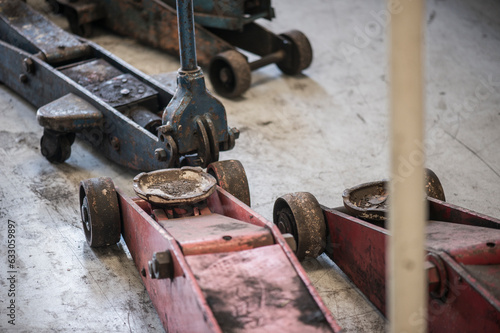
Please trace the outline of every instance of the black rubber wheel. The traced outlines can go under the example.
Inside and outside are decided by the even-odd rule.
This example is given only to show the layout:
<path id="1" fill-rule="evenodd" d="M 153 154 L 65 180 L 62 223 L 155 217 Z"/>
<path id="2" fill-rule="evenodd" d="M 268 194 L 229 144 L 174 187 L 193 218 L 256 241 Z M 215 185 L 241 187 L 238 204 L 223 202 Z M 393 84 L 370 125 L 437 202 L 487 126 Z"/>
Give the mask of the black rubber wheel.
<path id="1" fill-rule="evenodd" d="M 311 45 L 307 37 L 301 32 L 297 30 L 292 30 L 279 35 L 285 40 L 285 50 L 286 54 L 284 59 L 277 64 L 281 71 L 288 75 L 297 75 L 303 70 L 309 67 L 312 62 L 313 53 Z"/>
<path id="2" fill-rule="evenodd" d="M 312 194 L 305 192 L 299 192 L 285 195 L 277 199 L 274 205 L 273 214 L 273 220 L 282 234 L 289 233 L 293 235 L 297 245 L 296 256 L 300 261 L 307 257 L 314 258 L 324 252 L 326 245 L 326 225 L 323 212 L 317 200 Z"/>
<path id="3" fill-rule="evenodd" d="M 121 222 L 118 198 L 113 182 L 109 177 L 99 177 L 85 180 L 80 182 L 80 208 L 83 228 L 87 242 L 92 247 L 100 247 L 115 244 L 120 240 L 121 228 Z"/>
<path id="4" fill-rule="evenodd" d="M 48 130 L 44 130 L 40 143 L 41 151 L 42 155 L 51 163 L 63 163 L 70 157 L 71 153 L 71 146 L 75 139 L 75 133 L 58 133 Z"/>
<path id="5" fill-rule="evenodd" d="M 212 175 L 216 179 L 219 186 L 234 196 L 248 206 L 250 206 L 250 192 L 246 173 L 241 163 L 237 160 L 227 160 L 225 161 L 220 161 L 212 163 L 207 167 L 207 172 Z"/>
<path id="6" fill-rule="evenodd" d="M 436 174 L 431 170 L 426 168 L 425 171 L 426 171 L 425 184 L 425 188 L 427 196 L 443 201 L 446 201 L 445 196 L 444 190 L 440 181 Z"/>
<path id="7" fill-rule="evenodd" d="M 215 56 L 211 61 L 209 69 L 209 78 L 216 92 L 220 95 L 227 98 L 234 98 L 239 96 L 249 89 L 251 81 L 251 70 L 247 60 L 242 54 L 234 50 L 229 50 Z"/>

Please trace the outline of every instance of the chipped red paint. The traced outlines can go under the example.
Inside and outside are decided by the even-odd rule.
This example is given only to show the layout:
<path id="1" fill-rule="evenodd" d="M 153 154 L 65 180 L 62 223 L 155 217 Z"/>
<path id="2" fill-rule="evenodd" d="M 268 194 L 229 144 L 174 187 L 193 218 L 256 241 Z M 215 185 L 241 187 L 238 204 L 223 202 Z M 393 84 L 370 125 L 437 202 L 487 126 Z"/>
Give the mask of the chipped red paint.
<path id="1" fill-rule="evenodd" d="M 225 215 L 250 223 L 257 225 L 265 225 L 270 228 L 276 243 L 280 245 L 299 276 L 308 289 L 312 297 L 315 299 L 316 303 L 335 332 L 341 331 L 341 329 L 322 300 L 318 293 L 313 286 L 307 275 L 294 254 L 281 234 L 277 226 L 266 220 L 258 214 L 252 211 L 250 207 L 247 206 L 227 192 L 220 188 L 218 188 L 218 196 L 212 196 L 209 200 L 209 206 L 210 204 L 210 200 L 214 200 L 214 206 L 224 210 Z"/>
<path id="2" fill-rule="evenodd" d="M 429 264 L 429 276 L 434 277 L 431 282 L 434 286 L 438 282 L 445 287 L 429 295 L 428 313 L 417 313 L 411 318 L 416 324 L 428 320 L 428 332 L 441 332 L 445 329 L 451 332 L 498 332 L 500 324 L 500 220 L 490 217 L 435 199 L 429 198 L 429 222 L 427 228 L 427 249 L 429 254 L 442 265 L 436 278 L 434 264 Z M 335 209 L 323 208 L 331 240 L 327 247 L 327 253 L 333 260 L 376 307 L 385 315 L 386 309 L 386 290 L 385 286 L 386 276 L 385 250 L 389 235 L 386 229 L 346 214 L 342 208 Z"/>
<path id="3" fill-rule="evenodd" d="M 428 324 L 429 332 L 443 332 L 445 327 L 448 332 L 498 332 L 500 325 L 500 305 L 498 294 L 495 296 L 485 288 L 481 280 L 474 278 L 469 271 L 471 266 L 465 266 L 458 263 L 450 256 L 445 253 L 439 253 L 440 257 L 444 260 L 448 276 L 448 291 L 444 301 L 437 299 L 430 299 L 428 309 Z M 415 320 L 425 320 L 421 314 L 415 316 Z M 496 276 L 496 291 L 499 283 L 498 274 Z"/>
<path id="4" fill-rule="evenodd" d="M 335 210 L 327 209 L 323 206 L 331 241 L 327 246 L 326 252 L 332 259 L 379 310 L 384 314 L 386 310 L 385 302 L 386 292 L 385 286 L 386 276 L 385 251 L 388 234 L 388 231 L 369 223 Z"/>
<path id="5" fill-rule="evenodd" d="M 429 206 L 429 218 L 433 220 L 437 220 L 469 225 L 478 226 L 496 229 L 500 229 L 500 220 L 486 215 L 482 214 L 445 202 L 432 198 L 428 198 Z"/>
<path id="6" fill-rule="evenodd" d="M 220 332 L 224 329 L 248 324 L 245 318 L 229 314 L 225 310 L 233 308 L 237 299 L 225 285 L 234 285 L 233 281 L 222 273 L 212 272 L 206 263 L 215 260 L 231 260 L 231 270 L 237 271 L 245 290 L 268 293 L 270 289 L 251 289 L 252 282 L 260 281 L 269 286 L 281 286 L 282 291 L 268 296 L 265 304 L 251 303 L 247 308 L 252 312 L 244 315 L 252 318 L 265 312 L 267 317 L 276 319 L 257 321 L 263 330 L 279 329 L 286 327 L 288 331 L 341 332 L 340 328 L 322 301 L 302 268 L 276 227 L 217 185 L 217 191 L 207 199 L 208 208 L 194 209 L 196 217 L 168 218 L 174 214 L 166 210 L 155 208 L 142 199 L 128 198 L 118 190 L 122 219 L 122 234 L 165 329 L 169 332 L 183 331 L 196 332 Z M 148 264 L 154 253 L 169 251 L 172 257 L 173 279 L 150 279 L 148 272 Z M 286 271 L 286 280 L 282 274 L 267 274 L 262 277 L 258 268 L 253 272 L 248 271 L 248 260 L 269 267 L 272 272 Z M 289 300 L 293 297 L 290 303 L 279 303 L 289 309 L 284 316 L 282 307 L 272 302 L 273 297 L 283 297 Z M 222 304 L 213 296 L 228 292 Z M 216 292 L 214 287 L 223 288 Z"/>
<path id="7" fill-rule="evenodd" d="M 260 227 L 218 214 L 210 214 L 187 217 L 179 219 L 168 219 L 164 212 L 160 215 L 155 211 L 155 216 L 159 224 L 175 237 L 185 255 L 230 252 L 240 251 L 274 244 L 273 237 L 267 228 Z"/>
<path id="8" fill-rule="evenodd" d="M 137 268 L 141 273 L 141 277 L 150 297 L 167 332 L 185 331 L 196 332 L 222 332 L 219 327 L 195 280 L 194 276 L 188 266 L 176 241 L 143 210 L 132 200 L 126 197 L 118 191 L 122 217 L 122 234 Z M 174 269 L 174 279 L 153 280 L 147 274 L 148 268 L 148 262 L 152 257 L 154 252 L 165 251 L 169 250 L 172 256 Z M 177 305 L 182 299 L 182 306 Z"/>

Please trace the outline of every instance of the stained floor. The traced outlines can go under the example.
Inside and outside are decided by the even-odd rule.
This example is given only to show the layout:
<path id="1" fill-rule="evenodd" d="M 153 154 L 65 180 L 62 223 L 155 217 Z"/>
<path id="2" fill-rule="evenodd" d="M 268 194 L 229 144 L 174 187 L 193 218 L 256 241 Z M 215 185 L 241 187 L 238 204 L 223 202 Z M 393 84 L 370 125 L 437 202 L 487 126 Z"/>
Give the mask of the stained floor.
<path id="1" fill-rule="evenodd" d="M 237 100 L 221 99 L 226 107 L 229 124 L 241 129 L 241 137 L 232 151 L 221 153 L 221 159 L 239 159 L 245 166 L 250 184 L 253 209 L 268 219 L 272 219 L 272 206 L 277 197 L 290 192 L 307 191 L 315 195 L 320 203 L 329 207 L 341 206 L 343 189 L 365 182 L 388 177 L 389 141 L 386 8 L 386 1 L 344 0 L 273 0 L 277 19 L 262 24 L 278 33 L 293 29 L 301 30 L 310 38 L 314 51 L 314 64 L 299 77 L 285 77 L 274 65 L 263 68 L 253 74 L 251 89 Z M 46 161 L 38 150 L 42 129 L 36 122 L 34 107 L 0 83 L 0 255 L 7 259 L 7 239 L 9 220 L 15 222 L 17 280 L 15 284 L 16 326 L 9 325 L 6 310 L 10 299 L 7 261 L 2 259 L 0 266 L 0 332 L 163 332 L 162 326 L 123 243 L 104 249 L 92 250 L 87 246 L 81 227 L 77 193 L 80 179 L 109 175 L 119 187 L 132 195 L 131 181 L 136 174 L 116 165 L 77 139 L 72 148 L 72 155 L 65 164 L 55 165 Z M 500 3 L 492 0 L 469 1 L 432 0 L 427 2 L 426 33 L 427 84 L 426 163 L 441 179 L 449 202 L 498 218 L 500 211 Z M 316 288 L 335 317 L 346 332 L 383 332 L 385 323 L 383 317 L 374 309 L 327 257 L 323 256 L 303 264 Z M 131 40 L 98 30 L 93 40 L 149 75 L 178 70 L 178 59 L 137 44 Z M 27 1 L 48 14 L 48 6 L 42 1 Z M 58 24 L 65 25 L 64 19 L 50 15 Z"/>

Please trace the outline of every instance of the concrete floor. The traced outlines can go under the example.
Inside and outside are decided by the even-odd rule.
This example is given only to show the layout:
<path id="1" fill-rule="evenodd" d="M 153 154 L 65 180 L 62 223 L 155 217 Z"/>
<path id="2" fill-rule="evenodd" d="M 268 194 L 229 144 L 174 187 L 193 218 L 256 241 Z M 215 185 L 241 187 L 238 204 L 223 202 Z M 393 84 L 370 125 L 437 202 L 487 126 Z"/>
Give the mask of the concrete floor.
<path id="1" fill-rule="evenodd" d="M 247 171 L 254 210 L 268 219 L 272 219 L 272 206 L 277 196 L 296 191 L 310 191 L 325 205 L 333 208 L 342 204 L 341 195 L 345 188 L 388 176 L 389 156 L 387 74 L 387 27 L 384 21 L 385 1 L 343 0 L 336 1 L 309 0 L 273 0 L 277 19 L 261 23 L 276 32 L 299 28 L 310 38 L 314 51 L 314 63 L 299 77 L 286 77 L 273 65 L 254 72 L 251 89 L 241 98 L 233 101 L 222 99 L 227 111 L 229 124 L 241 129 L 241 137 L 232 151 L 221 153 L 221 159 L 240 159 Z M 77 140 L 67 163 L 55 166 L 46 161 L 39 152 L 39 141 L 42 131 L 35 118 L 35 108 L 0 83 L 0 254 L 3 259 L 7 254 L 8 220 L 15 221 L 18 280 L 16 284 L 16 326 L 9 325 L 6 313 L 8 284 L 6 259 L 0 262 L 0 332 L 163 332 L 162 327 L 123 242 L 105 249 L 92 250 L 87 246 L 81 226 L 77 194 L 80 179 L 109 175 L 119 187 L 132 194 L 131 184 L 134 173 L 116 165 Z M 500 5 L 494 0 L 466 1 L 427 1 L 427 103 L 426 142 L 427 164 L 441 179 L 449 202 L 495 217 L 500 217 Z M 316 260 L 306 261 L 304 265 L 313 283 L 339 323 L 348 332 L 383 332 L 385 320 L 353 287 L 329 259 L 322 255 Z M 176 70 L 179 66 L 178 59 L 100 31 L 92 39 L 148 74 L 155 74 Z M 46 5 L 39 1 L 28 1 L 47 13 Z M 52 16 L 61 25 L 65 20 Z"/>

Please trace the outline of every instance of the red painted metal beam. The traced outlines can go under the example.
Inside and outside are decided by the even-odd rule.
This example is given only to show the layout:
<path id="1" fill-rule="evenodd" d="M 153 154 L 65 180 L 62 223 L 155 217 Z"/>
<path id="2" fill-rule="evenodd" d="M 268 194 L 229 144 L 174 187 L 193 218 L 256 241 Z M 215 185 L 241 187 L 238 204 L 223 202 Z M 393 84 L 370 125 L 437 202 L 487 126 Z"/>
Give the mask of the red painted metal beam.
<path id="1" fill-rule="evenodd" d="M 331 258 L 353 282 L 380 311 L 385 314 L 386 308 L 386 271 L 385 252 L 388 235 L 388 231 L 382 228 L 335 210 L 324 209 L 325 216 L 331 241 L 329 245 L 331 249 L 328 254 Z"/>
<path id="2" fill-rule="evenodd" d="M 495 218 L 466 209 L 452 204 L 428 197 L 429 207 L 429 219 L 470 225 L 498 229 L 500 229 L 500 220 Z"/>
<path id="3" fill-rule="evenodd" d="M 145 286 L 151 299 L 166 330 L 170 332 L 222 332 L 195 279 L 179 247 L 172 236 L 160 226 L 143 210 L 133 200 L 128 198 L 118 191 L 122 216 L 122 234 Z M 154 252 L 170 251 L 173 260 L 174 279 L 152 279 L 148 277 L 148 262 L 152 257 Z"/>
<path id="4" fill-rule="evenodd" d="M 174 219 L 168 219 L 163 213 L 163 217 L 155 211 L 155 215 L 157 222 L 171 234 L 177 241 L 185 256 L 197 254 L 231 252 L 245 250 L 274 244 L 273 237 L 267 228 L 257 226 L 218 214 L 212 214 Z"/>
<path id="5" fill-rule="evenodd" d="M 312 285 L 306 274 L 277 228 L 237 199 L 218 186 L 216 191 L 207 200 L 210 211 L 202 209 L 198 216 L 170 219 L 160 210 L 152 208 L 150 204 L 142 200 L 128 198 L 118 191 L 122 217 L 123 236 L 152 301 L 166 330 L 174 332 L 220 332 L 229 328 L 233 331 L 279 331 L 283 329 L 292 332 L 312 331 L 317 332 L 341 332 L 340 328 Z M 151 279 L 148 275 L 148 264 L 154 252 L 170 251 L 173 263 L 173 279 Z M 226 233 L 225 227 L 245 226 L 245 231 L 230 238 L 220 254 L 221 237 L 213 237 L 217 232 L 203 234 L 204 226 L 211 229 L 218 224 L 221 229 L 219 236 Z M 171 224 L 184 224 L 201 229 L 187 235 Z M 242 316 L 240 310 L 244 303 L 247 308 Z M 249 295 L 257 295 L 261 296 L 245 299 Z M 230 265 L 223 265 L 229 259 Z M 158 221 L 151 218 L 152 213 Z M 217 295 L 223 298 L 214 299 Z"/>
<path id="6" fill-rule="evenodd" d="M 445 295 L 429 296 L 428 313 L 415 313 L 411 319 L 417 326 L 427 319 L 429 332 L 500 332 L 500 239 L 500 220 L 433 199 L 429 199 L 431 219 L 440 221 L 430 221 L 427 230 L 427 250 L 442 263 L 444 274 L 438 277 L 444 284 Z M 382 313 L 386 314 L 386 285 L 385 245 L 388 240 L 389 234 L 387 230 L 334 209 L 323 207 L 331 241 L 327 253 L 333 260 L 365 295 Z"/>
<path id="7" fill-rule="evenodd" d="M 312 284 L 300 263 L 274 223 L 268 221 L 226 191 L 219 187 L 217 189 L 217 196 L 214 195 L 209 198 L 209 207 L 218 207 L 220 213 L 233 218 L 260 226 L 265 226 L 270 229 L 274 238 L 276 243 L 280 245 L 290 262 L 327 320 L 335 332 L 340 332 L 341 328 L 335 320 Z"/>
<path id="8" fill-rule="evenodd" d="M 243 251 L 186 256 L 186 259 L 194 273 L 215 316 L 224 332 L 333 332 L 331 327 L 317 306 L 309 291 L 298 277 L 296 272 L 279 245 L 277 244 Z"/>

